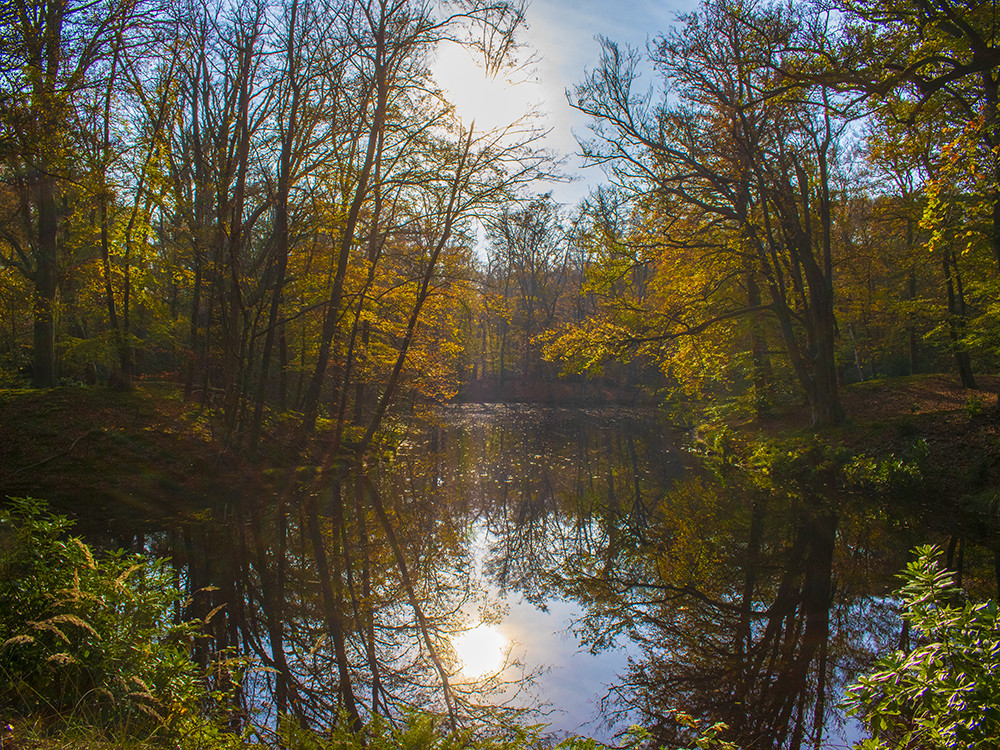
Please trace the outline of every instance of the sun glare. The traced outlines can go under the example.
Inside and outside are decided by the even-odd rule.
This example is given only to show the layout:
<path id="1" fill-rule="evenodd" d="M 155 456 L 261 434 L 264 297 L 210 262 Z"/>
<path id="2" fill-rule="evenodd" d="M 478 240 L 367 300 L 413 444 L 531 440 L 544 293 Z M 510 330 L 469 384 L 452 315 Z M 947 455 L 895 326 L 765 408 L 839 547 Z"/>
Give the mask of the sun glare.
<path id="1" fill-rule="evenodd" d="M 508 644 L 507 640 L 494 626 L 480 624 L 475 627 L 455 637 L 453 641 L 453 646 L 459 659 L 462 674 L 469 678 L 479 678 L 500 670 L 504 664 Z"/>
<path id="2" fill-rule="evenodd" d="M 434 70 L 435 79 L 442 86 L 466 127 L 475 121 L 477 132 L 508 126 L 530 111 L 537 102 L 540 91 L 533 82 L 512 83 L 501 76 L 489 77 L 467 51 L 455 44 L 447 44 L 440 48 Z"/>

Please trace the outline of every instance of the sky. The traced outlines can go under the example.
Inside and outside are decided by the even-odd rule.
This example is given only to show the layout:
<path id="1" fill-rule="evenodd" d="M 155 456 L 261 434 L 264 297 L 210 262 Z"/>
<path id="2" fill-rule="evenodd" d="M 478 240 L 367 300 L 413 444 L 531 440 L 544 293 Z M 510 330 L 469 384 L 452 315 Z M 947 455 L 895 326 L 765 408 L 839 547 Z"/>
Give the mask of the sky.
<path id="1" fill-rule="evenodd" d="M 527 69 L 514 73 L 519 82 L 512 86 L 507 80 L 486 80 L 472 56 L 463 49 L 451 45 L 441 50 L 434 71 L 439 84 L 446 90 L 465 122 L 475 119 L 477 129 L 504 126 L 535 104 L 543 114 L 543 127 L 551 130 L 545 145 L 568 157 L 565 172 L 576 178 L 575 182 L 540 186 L 539 192 L 551 190 L 556 201 L 572 205 L 586 197 L 591 187 L 603 181 L 598 167 L 585 168 L 576 154 L 578 150 L 576 135 L 587 136 L 587 119 L 568 105 L 565 92 L 583 81 L 587 70 L 596 66 L 600 53 L 599 36 L 644 50 L 648 41 L 669 28 L 678 14 L 696 6 L 691 0 L 532 0 L 526 12 L 527 27 L 521 34 L 525 57 L 534 52 L 534 62 Z M 650 85 L 653 79 L 647 74 L 643 82 Z"/>
<path id="2" fill-rule="evenodd" d="M 516 591 L 501 592 L 483 571 L 487 550 L 499 540 L 490 534 L 484 522 L 474 530 L 472 546 L 474 574 L 485 591 L 490 611 L 500 614 L 493 628 L 502 637 L 498 649 L 508 649 L 513 665 L 502 672 L 504 679 L 517 680 L 521 674 L 517 664 L 536 676 L 531 686 L 522 693 L 514 683 L 507 691 L 492 699 L 496 703 L 509 702 L 511 706 L 539 710 L 541 715 L 530 719 L 547 725 L 548 731 L 560 735 L 578 734 L 606 741 L 612 740 L 615 731 L 628 728 L 624 726 L 608 728 L 598 718 L 598 703 L 618 674 L 626 672 L 629 656 L 639 656 L 638 648 L 628 640 L 616 644 L 614 648 L 594 654 L 583 648 L 572 631 L 573 623 L 582 616 L 581 605 L 547 596 L 544 609 L 532 604 Z M 466 611 L 472 626 L 479 619 L 474 607 Z M 465 660 L 461 647 L 455 644 L 460 659 Z"/>

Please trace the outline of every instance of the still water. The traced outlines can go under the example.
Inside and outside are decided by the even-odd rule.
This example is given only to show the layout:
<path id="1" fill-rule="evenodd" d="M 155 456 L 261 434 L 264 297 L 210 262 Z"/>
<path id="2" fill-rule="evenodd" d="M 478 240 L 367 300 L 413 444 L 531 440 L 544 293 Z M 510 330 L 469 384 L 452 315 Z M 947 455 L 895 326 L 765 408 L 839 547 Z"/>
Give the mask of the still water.
<path id="1" fill-rule="evenodd" d="M 428 468 L 441 501 L 467 508 L 474 576 L 484 593 L 483 604 L 496 612 L 491 630 L 503 639 L 474 643 L 476 659 L 486 659 L 485 653 L 500 651 L 514 664 L 500 673 L 513 678 L 521 670 L 531 678 L 517 686 L 522 692 L 512 698 L 515 705 L 535 707 L 551 730 L 560 734 L 576 733 L 611 740 L 616 731 L 629 727 L 625 717 L 607 721 L 601 710 L 616 679 L 641 652 L 627 635 L 617 639 L 611 648 L 600 647 L 584 638 L 586 608 L 566 590 L 563 576 L 572 564 L 608 545 L 609 524 L 624 512 L 640 523 L 662 489 L 681 478 L 690 459 L 680 446 L 681 436 L 649 413 L 619 409 L 563 409 L 518 405 L 470 405 L 445 409 L 423 445 L 404 446 L 395 466 L 408 468 L 395 476 L 394 492 L 405 494 L 410 452 L 433 458 Z M 512 697 L 510 689 L 501 694 L 502 700 Z"/>
<path id="2" fill-rule="evenodd" d="M 554 730 L 609 738 L 632 723 L 642 723 L 666 742 L 683 740 L 676 712 L 727 723 L 742 747 L 847 747 L 859 732 L 837 709 L 844 689 L 880 650 L 898 647 L 902 631 L 895 600 L 888 596 L 911 548 L 926 541 L 942 541 L 941 526 L 920 502 L 908 507 L 888 498 L 826 485 L 821 475 L 776 484 L 754 473 L 708 466 L 686 437 L 646 411 L 469 405 L 445 410 L 424 444 L 407 445 L 395 461 L 391 492 L 406 497 L 414 477 L 422 474 L 421 491 L 467 514 L 473 577 L 499 612 L 490 618 L 534 683 L 518 705 L 547 705 L 546 719 Z"/>
<path id="3" fill-rule="evenodd" d="M 822 470 L 792 473 L 750 471 L 722 460 L 651 412 L 623 409 L 568 409 L 510 405 L 448 407 L 412 428 L 395 450 L 364 466 L 302 471 L 272 494 L 184 519 L 160 536 L 192 597 L 186 615 L 211 619 L 200 657 L 209 661 L 213 651 L 241 651 L 261 667 L 247 677 L 244 694 L 249 710 L 266 724 L 283 712 L 315 726 L 345 713 L 361 718 L 428 707 L 461 720 L 546 722 L 554 734 L 577 733 L 608 739 L 635 722 L 644 725 L 667 747 L 690 742 L 681 715 L 729 725 L 729 736 L 743 748 L 844 747 L 858 733 L 836 708 L 845 688 L 880 650 L 897 647 L 903 634 L 892 592 L 911 548 L 926 541 L 949 543 L 948 523 L 911 488 L 896 495 L 828 484 Z M 967 583 L 992 585 L 993 553 L 964 542 L 957 546 Z"/>

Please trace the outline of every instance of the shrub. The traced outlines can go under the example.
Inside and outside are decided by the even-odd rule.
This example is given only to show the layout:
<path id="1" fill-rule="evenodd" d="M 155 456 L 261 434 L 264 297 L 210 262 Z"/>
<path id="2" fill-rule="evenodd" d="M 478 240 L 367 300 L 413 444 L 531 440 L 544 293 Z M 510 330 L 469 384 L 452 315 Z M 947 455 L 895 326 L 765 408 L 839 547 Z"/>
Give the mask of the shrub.
<path id="1" fill-rule="evenodd" d="M 975 418 L 984 413 L 986 406 L 984 399 L 982 397 L 975 395 L 970 395 L 967 399 L 964 405 L 964 409 L 967 415 L 971 418 Z"/>
<path id="2" fill-rule="evenodd" d="M 71 524 L 65 517 L 49 514 L 38 500 L 16 499 L 0 512 L 0 711 L 43 721 L 57 730 L 71 725 L 97 727 L 114 737 L 179 736 L 191 730 L 193 720 L 207 696 L 186 644 L 193 635 L 192 627 L 172 624 L 172 610 L 180 594 L 164 561 L 120 552 L 97 554 L 77 537 L 66 536 Z"/>
<path id="3" fill-rule="evenodd" d="M 965 601 L 950 572 L 940 566 L 940 551 L 930 545 L 916 549 L 916 557 L 901 576 L 905 582 L 898 593 L 905 607 L 902 616 L 917 634 L 917 646 L 908 652 L 900 651 L 879 658 L 874 671 L 849 689 L 844 704 L 848 712 L 863 721 L 872 737 L 859 746 L 868 750 L 882 749 L 995 748 L 1000 732 L 1000 636 L 997 605 L 993 601 L 977 604 Z"/>

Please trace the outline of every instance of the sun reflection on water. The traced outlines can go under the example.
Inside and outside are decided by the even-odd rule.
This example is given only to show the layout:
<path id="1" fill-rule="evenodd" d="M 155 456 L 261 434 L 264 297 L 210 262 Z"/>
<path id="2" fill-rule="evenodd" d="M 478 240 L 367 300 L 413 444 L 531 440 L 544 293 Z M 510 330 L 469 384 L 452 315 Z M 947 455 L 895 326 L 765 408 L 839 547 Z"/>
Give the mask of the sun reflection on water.
<path id="1" fill-rule="evenodd" d="M 468 678 L 474 679 L 486 676 L 500 671 L 504 665 L 509 647 L 508 639 L 494 626 L 486 624 L 480 624 L 454 637 L 452 644 L 458 657 L 462 674 Z"/>

